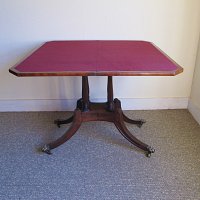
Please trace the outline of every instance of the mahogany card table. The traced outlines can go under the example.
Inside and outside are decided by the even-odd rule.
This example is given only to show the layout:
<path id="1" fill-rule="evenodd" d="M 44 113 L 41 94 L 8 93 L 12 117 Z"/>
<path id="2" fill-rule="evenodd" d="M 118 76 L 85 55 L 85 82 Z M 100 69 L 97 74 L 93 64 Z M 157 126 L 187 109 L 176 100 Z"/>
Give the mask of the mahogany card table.
<path id="1" fill-rule="evenodd" d="M 73 115 L 69 119 L 61 120 L 56 120 L 55 123 L 58 127 L 63 124 L 71 123 L 70 128 L 58 139 L 42 147 L 42 151 L 48 154 L 51 154 L 51 150 L 59 146 L 67 141 L 74 135 L 81 125 L 81 123 L 91 121 L 106 121 L 114 123 L 121 134 L 124 137 L 131 143 L 145 152 L 148 157 L 155 151 L 154 148 L 138 140 L 127 128 L 125 122 L 137 125 L 140 128 L 145 121 L 143 120 L 134 120 L 129 118 L 123 113 L 120 100 L 113 97 L 113 89 L 112 76 L 173 76 L 181 73 L 183 69 L 152 43 L 144 41 L 101 41 L 103 40 L 91 41 L 84 40 L 82 41 L 51 41 L 44 44 L 19 64 L 9 69 L 9 72 L 17 76 L 27 77 L 28 76 L 82 76 L 82 97 L 77 101 L 77 105 Z M 88 76 L 108 76 L 107 89 L 107 102 L 97 103 L 89 101 L 89 89 Z M 131 85 L 127 90 L 131 90 Z"/>

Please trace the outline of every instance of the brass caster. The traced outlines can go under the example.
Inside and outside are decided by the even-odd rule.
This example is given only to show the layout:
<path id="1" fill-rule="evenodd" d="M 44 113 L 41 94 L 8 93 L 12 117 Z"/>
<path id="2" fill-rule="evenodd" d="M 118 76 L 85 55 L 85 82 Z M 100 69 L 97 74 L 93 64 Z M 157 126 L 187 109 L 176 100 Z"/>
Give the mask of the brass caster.
<path id="1" fill-rule="evenodd" d="M 146 155 L 149 159 L 151 156 L 151 154 L 155 152 L 155 149 L 153 147 L 149 146 L 147 147 L 147 151 Z"/>
<path id="2" fill-rule="evenodd" d="M 142 119 L 138 121 L 140 122 L 136 124 L 137 126 L 137 127 L 141 128 L 144 123 L 146 123 L 146 121 Z"/>
<path id="3" fill-rule="evenodd" d="M 54 124 L 56 124 L 58 128 L 62 127 L 60 125 L 60 120 L 56 120 L 55 119 Z"/>
<path id="4" fill-rule="evenodd" d="M 51 150 L 49 146 L 50 145 L 43 145 L 45 146 L 41 149 L 42 151 L 43 152 L 49 155 L 51 155 L 52 154 L 50 150 Z"/>

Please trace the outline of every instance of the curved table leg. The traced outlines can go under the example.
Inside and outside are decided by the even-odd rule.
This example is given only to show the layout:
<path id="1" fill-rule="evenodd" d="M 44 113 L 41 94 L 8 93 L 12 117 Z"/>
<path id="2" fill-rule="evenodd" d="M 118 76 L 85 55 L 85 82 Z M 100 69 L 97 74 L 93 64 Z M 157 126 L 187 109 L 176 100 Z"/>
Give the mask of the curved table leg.
<path id="1" fill-rule="evenodd" d="M 60 125 L 65 124 L 71 123 L 73 121 L 74 117 L 75 116 L 71 116 L 71 117 L 65 120 L 62 120 L 58 119 L 54 121 L 54 125 L 55 123 L 60 129 Z M 77 105 L 76 108 L 82 110 L 83 108 L 83 99 L 81 98 L 77 101 Z"/>
<path id="2" fill-rule="evenodd" d="M 154 148 L 142 142 L 136 138 L 136 137 L 132 135 L 125 125 L 123 118 L 123 113 L 121 109 L 121 105 L 119 100 L 117 99 L 115 99 L 115 118 L 114 123 L 117 128 L 124 138 L 125 138 L 131 143 L 141 149 L 147 152 L 147 157 L 149 157 L 152 155 L 150 154 L 155 152 Z"/>
<path id="3" fill-rule="evenodd" d="M 123 113 L 123 120 L 128 123 L 137 125 L 140 129 L 141 127 L 146 121 L 142 119 L 138 120 L 133 120 L 129 118 Z"/>
<path id="4" fill-rule="evenodd" d="M 60 120 L 58 119 L 54 121 L 54 125 L 55 123 L 60 129 L 60 125 L 65 124 L 71 123 L 73 120 L 74 116 L 71 116 L 71 117 L 65 120 Z"/>
<path id="5" fill-rule="evenodd" d="M 76 132 L 79 128 L 81 124 L 82 120 L 81 115 L 81 111 L 78 109 L 76 109 L 74 113 L 73 122 L 71 126 L 66 133 L 59 138 L 55 141 L 45 145 L 44 146 L 42 149 L 42 151 L 48 154 L 51 154 L 51 149 L 53 149 L 61 145 L 71 138 Z"/>

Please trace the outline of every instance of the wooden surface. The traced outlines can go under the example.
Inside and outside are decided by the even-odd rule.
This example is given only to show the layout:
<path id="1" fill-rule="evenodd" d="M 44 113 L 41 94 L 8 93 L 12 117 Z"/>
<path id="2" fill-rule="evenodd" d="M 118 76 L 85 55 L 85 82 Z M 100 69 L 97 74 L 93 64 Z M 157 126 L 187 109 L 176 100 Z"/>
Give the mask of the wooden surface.
<path id="1" fill-rule="evenodd" d="M 10 69 L 9 72 L 17 76 L 173 76 L 182 72 L 183 68 L 181 67 L 171 59 L 163 52 L 152 43 L 143 41 L 51 41 L 44 44 L 24 60 L 20 63 Z"/>

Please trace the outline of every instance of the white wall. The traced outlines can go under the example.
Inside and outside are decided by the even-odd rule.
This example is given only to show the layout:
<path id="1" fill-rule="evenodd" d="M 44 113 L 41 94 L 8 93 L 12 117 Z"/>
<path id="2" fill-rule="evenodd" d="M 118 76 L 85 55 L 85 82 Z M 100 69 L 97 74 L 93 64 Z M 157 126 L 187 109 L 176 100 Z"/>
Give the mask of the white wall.
<path id="1" fill-rule="evenodd" d="M 97 0 L 29 0 L 0 0 L 0 91 L 0 110 L 29 110 L 34 110 L 41 109 L 40 104 L 44 104 L 48 101 L 52 110 L 62 107 L 60 100 L 61 99 L 72 99 L 69 101 L 65 101 L 65 104 L 72 102 L 81 95 L 81 81 L 80 77 L 50 77 L 20 78 L 14 76 L 8 73 L 8 69 L 25 57 L 29 53 L 46 41 L 52 40 L 107 39 L 145 40 L 153 42 L 158 46 L 184 68 L 184 73 L 174 77 L 114 77 L 115 96 L 123 99 L 130 106 L 123 105 L 128 109 L 169 108 L 187 107 L 187 100 L 190 94 L 200 27 L 200 1 L 198 0 Z M 106 77 L 90 77 L 91 85 L 91 97 L 98 100 L 106 96 Z M 153 99 L 153 104 L 146 103 L 143 107 L 138 104 L 137 98 L 141 98 L 148 102 Z M 166 104 L 162 106 L 159 102 L 161 102 L 162 98 L 166 98 Z M 35 104 L 34 109 L 28 106 Z M 27 109 L 22 107 L 27 104 Z M 133 101 L 136 106 L 132 105 Z M 69 105 L 67 108 L 72 109 Z"/>
<path id="2" fill-rule="evenodd" d="M 194 75 L 192 87 L 191 95 L 189 103 L 189 110 L 200 125 L 200 42 L 197 55 L 196 64 Z"/>

